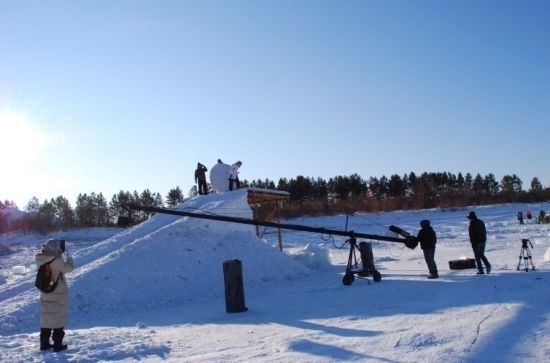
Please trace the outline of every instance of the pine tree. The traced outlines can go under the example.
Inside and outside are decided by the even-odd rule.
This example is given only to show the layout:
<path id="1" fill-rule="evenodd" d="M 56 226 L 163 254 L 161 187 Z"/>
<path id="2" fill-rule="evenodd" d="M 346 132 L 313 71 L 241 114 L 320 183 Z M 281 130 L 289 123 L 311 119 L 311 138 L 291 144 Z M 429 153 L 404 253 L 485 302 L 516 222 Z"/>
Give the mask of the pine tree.
<path id="1" fill-rule="evenodd" d="M 533 192 L 541 192 L 543 189 L 542 185 L 538 177 L 534 177 L 531 181 L 530 186 L 530 191 Z"/>
<path id="2" fill-rule="evenodd" d="M 175 206 L 184 200 L 184 197 L 182 192 L 178 185 L 176 188 L 170 190 L 167 195 L 166 198 L 166 202 L 168 206 L 169 207 L 173 207 Z"/>
<path id="3" fill-rule="evenodd" d="M 57 213 L 57 217 L 59 218 L 61 225 L 64 229 L 71 228 L 75 226 L 75 220 L 74 211 L 71 206 L 69 201 L 64 196 L 59 196 L 54 200 L 51 201 L 56 205 Z"/>
<path id="4" fill-rule="evenodd" d="M 109 210 L 110 215 L 113 221 L 116 221 L 117 226 L 122 227 L 126 227 L 131 225 L 137 218 L 133 215 L 137 214 L 133 210 L 126 207 L 129 203 L 137 203 L 133 196 L 129 191 L 124 191 L 120 190 L 117 194 L 113 195 L 110 203 Z"/>
<path id="5" fill-rule="evenodd" d="M 38 213 L 40 208 L 40 203 L 38 199 L 34 196 L 29 200 L 29 201 L 27 205 L 26 206 L 25 210 L 30 213 Z"/>

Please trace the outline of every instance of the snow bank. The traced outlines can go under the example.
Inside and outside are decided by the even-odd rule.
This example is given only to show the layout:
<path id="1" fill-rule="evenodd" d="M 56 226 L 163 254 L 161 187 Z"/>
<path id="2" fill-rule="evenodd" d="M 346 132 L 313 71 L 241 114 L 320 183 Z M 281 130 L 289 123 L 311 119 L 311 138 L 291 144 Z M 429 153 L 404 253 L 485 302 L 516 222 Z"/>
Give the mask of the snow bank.
<path id="1" fill-rule="evenodd" d="M 308 268 L 266 244 L 255 235 L 255 227 L 248 225 L 158 214 L 138 226 L 75 254 L 76 270 L 68 276 L 70 288 L 70 322 L 88 321 L 91 317 L 135 311 L 162 309 L 224 294 L 223 274 L 222 267 L 224 260 L 237 259 L 242 261 L 244 286 L 291 280 L 309 273 Z M 250 218 L 252 213 L 247 203 L 246 189 L 229 193 L 217 194 L 194 198 L 180 205 L 175 209 L 182 210 Z M 0 326 L 0 332 L 36 325 L 38 310 L 38 295 L 33 287 L 29 285 L 29 291 L 13 297 L 21 301 L 17 304 L 7 304 L 0 312 L 5 318 Z M 27 315 L 10 308 L 29 310 Z"/>
<path id="2" fill-rule="evenodd" d="M 328 250 L 309 243 L 302 248 L 295 248 L 294 251 L 291 250 L 290 254 L 294 259 L 299 261 L 305 265 L 313 269 L 317 269 L 324 268 L 331 266 L 331 261 Z"/>

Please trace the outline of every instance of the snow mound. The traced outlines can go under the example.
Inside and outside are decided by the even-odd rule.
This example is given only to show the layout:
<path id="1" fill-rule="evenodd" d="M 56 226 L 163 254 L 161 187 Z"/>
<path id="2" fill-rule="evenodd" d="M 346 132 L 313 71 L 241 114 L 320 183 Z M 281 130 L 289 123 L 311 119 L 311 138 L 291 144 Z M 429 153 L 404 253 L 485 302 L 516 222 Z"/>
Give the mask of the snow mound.
<path id="1" fill-rule="evenodd" d="M 223 261 L 237 259 L 242 260 L 244 286 L 292 280 L 310 273 L 307 267 L 266 244 L 255 235 L 255 226 L 185 217 L 157 214 L 144 223 L 79 252 L 75 256 L 76 270 L 67 275 L 70 287 L 69 323 L 88 322 L 93 317 L 139 311 L 150 311 L 224 295 Z M 238 190 L 233 192 L 196 197 L 181 204 L 174 209 L 189 211 L 252 218 L 252 212 L 247 202 L 247 190 Z M 0 312 L 5 317 L 4 324 L 0 324 L 0 331 L 10 331 L 15 327 L 34 326 L 37 320 L 38 308 L 37 290 L 29 284 L 28 289 L 12 299 L 18 299 L 19 303 L 6 305 L 28 310 L 28 314 L 1 308 Z M 26 321 L 21 321 L 22 315 Z"/>
<path id="2" fill-rule="evenodd" d="M 329 266 L 331 266 L 330 256 L 327 250 L 315 245 L 308 243 L 307 245 L 291 253 L 294 260 L 299 260 L 306 266 L 313 269 L 317 269 Z"/>

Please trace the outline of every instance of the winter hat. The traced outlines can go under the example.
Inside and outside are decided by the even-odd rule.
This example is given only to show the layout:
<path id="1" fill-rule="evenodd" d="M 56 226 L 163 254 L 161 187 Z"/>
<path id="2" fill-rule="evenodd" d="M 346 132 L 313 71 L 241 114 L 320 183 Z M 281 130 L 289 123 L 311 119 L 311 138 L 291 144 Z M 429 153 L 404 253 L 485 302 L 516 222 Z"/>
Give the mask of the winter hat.
<path id="1" fill-rule="evenodd" d="M 60 245 L 61 245 L 61 241 L 58 239 L 49 239 L 46 243 L 42 244 L 42 253 L 52 255 L 61 255 L 62 253 Z"/>
<path id="2" fill-rule="evenodd" d="M 471 211 L 467 217 L 467 218 L 472 220 L 473 219 L 477 219 L 477 217 L 474 211 Z"/>
<path id="3" fill-rule="evenodd" d="M 430 225 L 430 221 L 425 219 L 426 220 L 421 220 L 420 222 L 420 226 L 423 228 L 429 227 Z"/>

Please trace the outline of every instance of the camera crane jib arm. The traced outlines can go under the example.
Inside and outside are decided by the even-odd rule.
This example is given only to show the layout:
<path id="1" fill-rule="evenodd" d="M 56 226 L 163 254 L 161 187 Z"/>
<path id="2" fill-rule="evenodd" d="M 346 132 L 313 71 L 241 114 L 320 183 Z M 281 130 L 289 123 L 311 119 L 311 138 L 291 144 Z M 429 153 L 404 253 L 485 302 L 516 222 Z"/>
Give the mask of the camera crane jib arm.
<path id="1" fill-rule="evenodd" d="M 405 238 L 386 236 L 349 231 L 336 230 L 319 227 L 313 227 L 309 226 L 283 223 L 278 223 L 266 221 L 260 221 L 246 218 L 225 216 L 219 215 L 199 213 L 187 212 L 155 207 L 143 206 L 135 204 L 126 204 L 127 209 L 139 210 L 149 212 L 173 215 L 195 218 L 221 221 L 244 224 L 277 228 L 307 232 L 342 236 L 352 238 L 362 238 L 366 239 L 407 244 L 408 240 Z"/>
<path id="2" fill-rule="evenodd" d="M 403 238 L 362 233 L 351 231 L 336 230 L 319 227 L 264 221 L 260 221 L 246 218 L 225 216 L 211 214 L 187 212 L 161 208 L 144 206 L 133 204 L 126 204 L 125 208 L 153 213 L 157 213 L 227 222 L 269 227 L 323 234 L 343 236 L 348 238 L 345 243 L 350 245 L 347 267 L 342 281 L 344 285 L 350 285 L 354 280 L 354 274 L 362 277 L 373 276 L 374 281 L 381 282 L 381 274 L 375 269 L 370 244 L 362 241 L 357 247 L 357 238 L 402 243 L 412 250 L 416 247 L 418 242 L 415 237 L 402 229 L 393 225 L 389 226 L 389 230 L 403 237 Z M 356 250 L 361 251 L 361 259 L 363 263 L 363 269 L 360 270 L 352 268 L 354 260 L 357 268 L 357 261 L 355 255 Z"/>

